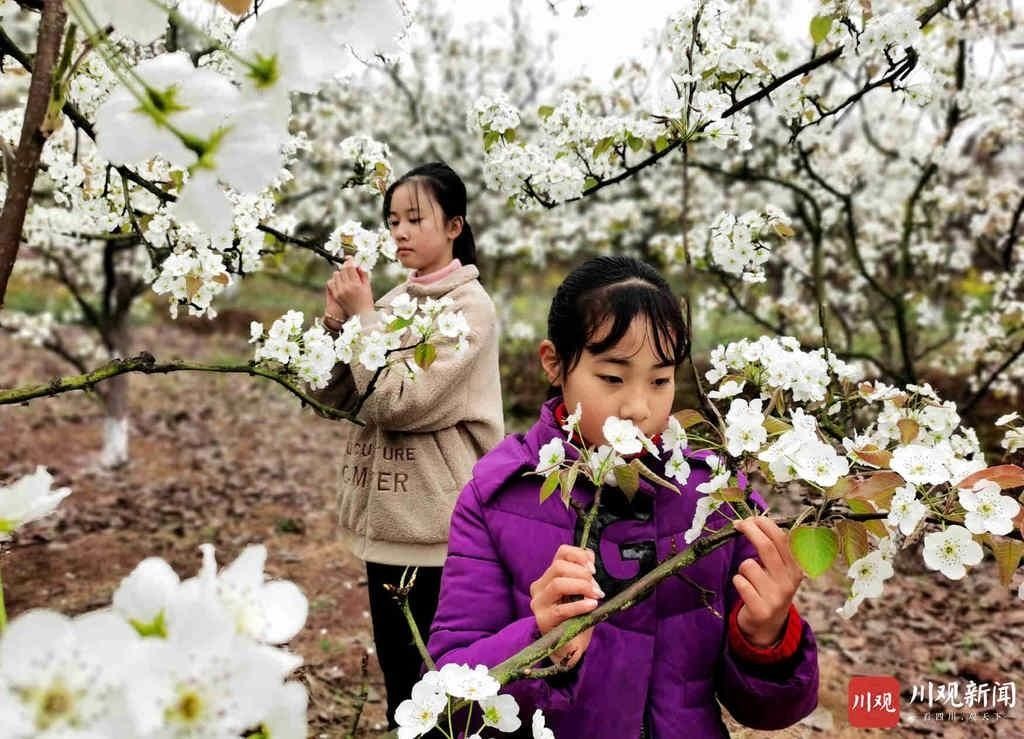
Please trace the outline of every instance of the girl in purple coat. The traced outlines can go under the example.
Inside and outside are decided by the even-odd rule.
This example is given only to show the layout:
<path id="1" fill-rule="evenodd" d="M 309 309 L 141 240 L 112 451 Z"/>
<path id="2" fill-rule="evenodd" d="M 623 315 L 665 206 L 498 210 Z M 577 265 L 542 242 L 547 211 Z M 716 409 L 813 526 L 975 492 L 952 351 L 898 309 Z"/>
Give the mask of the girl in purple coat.
<path id="1" fill-rule="evenodd" d="M 581 443 L 592 446 L 605 443 L 601 427 L 610 415 L 631 421 L 650 437 L 664 430 L 672 409 L 675 372 L 689 352 L 679 303 L 662 277 L 645 263 L 623 256 L 590 260 L 570 274 L 556 292 L 549 315 L 548 338 L 540 345 L 540 361 L 555 392 L 528 433 L 510 436 L 475 465 L 473 478 L 462 492 L 453 515 L 439 602 L 428 645 L 439 666 L 448 663 L 496 666 L 566 620 L 589 612 L 686 546 L 684 535 L 694 521 L 699 485 L 709 480 L 712 472 L 699 455 L 691 456 L 691 474 L 681 491 L 643 481 L 631 502 L 615 487 L 605 485 L 586 548 L 576 547 L 583 521 L 555 495 L 539 503 L 540 477 L 523 475 L 537 466 L 540 447 L 563 434 L 566 409 L 582 405 Z M 733 522 L 742 534 L 661 583 L 645 599 L 574 638 L 551 658 L 569 670 L 553 677 L 519 680 L 503 688 L 517 699 L 524 718 L 541 708 L 556 739 L 619 739 L 727 736 L 718 701 L 740 722 L 756 729 L 780 729 L 808 715 L 817 703 L 818 671 L 814 635 L 791 603 L 804 575 L 790 553 L 786 534 L 770 519 L 759 516 Z M 581 479 L 572 495 L 587 510 L 595 489 Z M 717 512 L 707 519 L 705 531 L 720 528 L 732 520 Z M 660 475 L 664 463 L 647 456 L 643 462 Z"/>

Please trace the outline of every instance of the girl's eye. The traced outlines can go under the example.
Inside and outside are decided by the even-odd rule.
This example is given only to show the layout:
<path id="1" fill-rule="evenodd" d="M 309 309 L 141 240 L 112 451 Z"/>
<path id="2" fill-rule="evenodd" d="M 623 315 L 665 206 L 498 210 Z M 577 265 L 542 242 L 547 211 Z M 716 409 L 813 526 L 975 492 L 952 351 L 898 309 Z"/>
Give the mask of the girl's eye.
<path id="1" fill-rule="evenodd" d="M 414 224 L 416 224 L 422 221 L 422 218 L 410 218 L 410 222 Z"/>
<path id="2" fill-rule="evenodd" d="M 671 378 L 659 378 L 654 381 L 655 386 L 662 387 L 669 385 L 671 382 Z"/>
<path id="3" fill-rule="evenodd" d="M 399 225 L 397 221 L 392 220 L 388 222 L 388 224 L 389 228 L 393 229 L 397 227 Z"/>
<path id="4" fill-rule="evenodd" d="M 606 375 L 599 375 L 599 378 L 608 383 L 613 384 L 619 384 L 622 382 L 622 378 L 616 376 Z"/>

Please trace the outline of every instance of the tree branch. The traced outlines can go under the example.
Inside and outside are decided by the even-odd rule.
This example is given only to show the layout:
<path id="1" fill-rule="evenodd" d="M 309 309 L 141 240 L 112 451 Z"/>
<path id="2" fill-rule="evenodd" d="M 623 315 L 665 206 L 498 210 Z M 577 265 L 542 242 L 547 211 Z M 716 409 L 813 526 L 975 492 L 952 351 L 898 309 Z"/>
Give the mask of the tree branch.
<path id="1" fill-rule="evenodd" d="M 44 0 L 38 34 L 35 68 L 32 74 L 18 148 L 12 170 L 7 176 L 8 188 L 0 219 L 0 308 L 2 308 L 9 280 L 17 257 L 29 201 L 38 169 L 43 146 L 51 133 L 47 119 L 53 85 L 53 73 L 61 45 L 66 18 L 63 0 Z"/>
<path id="2" fill-rule="evenodd" d="M 23 403 L 37 398 L 54 396 L 77 390 L 92 390 L 95 385 L 120 375 L 132 372 L 147 374 L 163 374 L 180 371 L 193 371 L 219 373 L 242 374 L 266 378 L 282 386 L 306 404 L 316 409 L 319 414 L 327 418 L 350 421 L 359 425 L 364 425 L 355 415 L 340 411 L 321 403 L 306 393 L 301 387 L 285 376 L 253 365 L 233 365 L 193 363 L 177 360 L 159 364 L 152 355 L 145 352 L 131 358 L 114 360 L 95 370 L 81 375 L 56 378 L 47 384 L 31 385 L 0 391 L 0 405 Z"/>

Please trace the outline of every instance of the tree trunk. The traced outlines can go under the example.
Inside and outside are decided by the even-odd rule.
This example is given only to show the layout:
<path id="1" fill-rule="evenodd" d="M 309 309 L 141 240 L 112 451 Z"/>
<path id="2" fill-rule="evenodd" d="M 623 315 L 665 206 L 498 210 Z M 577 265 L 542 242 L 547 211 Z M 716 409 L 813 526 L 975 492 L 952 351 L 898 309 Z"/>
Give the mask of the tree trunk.
<path id="1" fill-rule="evenodd" d="M 128 442 L 129 374 L 124 374 L 112 378 L 108 381 L 104 398 L 104 406 L 106 413 L 104 421 L 104 441 L 101 457 L 101 465 L 108 468 L 117 468 L 127 463 L 130 459 Z M 130 335 L 125 314 L 111 333 L 115 350 L 119 357 L 130 357 Z"/>
<path id="2" fill-rule="evenodd" d="M 3 307 L 7 286 L 19 249 L 24 222 L 43 147 L 51 131 L 52 122 L 46 121 L 53 85 L 53 72 L 60 50 L 66 18 L 63 0 L 45 0 L 39 27 L 37 49 L 19 143 L 11 170 L 5 173 L 8 186 L 2 212 L 0 212 L 0 308 Z"/>

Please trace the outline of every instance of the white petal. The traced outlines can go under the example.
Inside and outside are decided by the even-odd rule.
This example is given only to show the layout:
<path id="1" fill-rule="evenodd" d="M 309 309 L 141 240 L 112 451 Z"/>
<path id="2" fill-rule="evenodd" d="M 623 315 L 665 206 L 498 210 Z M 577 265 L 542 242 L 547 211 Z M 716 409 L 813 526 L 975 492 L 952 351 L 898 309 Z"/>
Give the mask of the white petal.
<path id="1" fill-rule="evenodd" d="M 233 211 L 232 206 L 217 181 L 216 175 L 208 170 L 198 170 L 184 187 L 177 200 L 170 210 L 170 215 L 178 221 L 193 223 L 212 238 L 230 234 L 233 220 Z"/>

